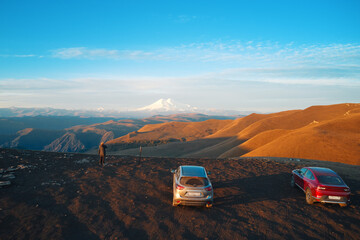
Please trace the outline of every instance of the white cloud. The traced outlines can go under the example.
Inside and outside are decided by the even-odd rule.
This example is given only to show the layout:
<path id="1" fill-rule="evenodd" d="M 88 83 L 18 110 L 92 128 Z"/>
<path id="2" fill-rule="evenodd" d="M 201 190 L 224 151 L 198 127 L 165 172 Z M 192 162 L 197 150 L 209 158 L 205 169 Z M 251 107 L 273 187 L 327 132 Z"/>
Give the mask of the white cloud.
<path id="1" fill-rule="evenodd" d="M 236 66 L 249 67 L 267 67 L 286 66 L 290 67 L 299 66 L 312 66 L 351 65 L 360 66 L 360 44 L 340 44 L 318 45 L 296 45 L 292 43 L 282 45 L 276 42 L 258 42 L 250 41 L 246 42 L 234 41 L 224 42 L 216 42 L 199 43 L 195 43 L 173 47 L 165 47 L 146 51 L 141 49 L 135 50 L 95 49 L 91 49 L 84 47 L 56 49 L 52 51 L 52 57 L 64 59 L 101 59 L 128 60 L 132 61 L 136 60 L 153 61 L 162 61 L 178 63 L 187 62 L 210 64 L 226 64 L 232 67 Z"/>
<path id="2" fill-rule="evenodd" d="M 121 59 L 133 60 L 146 59 L 151 59 L 153 54 L 150 52 L 139 50 L 125 50 L 95 49 L 91 49 L 84 47 L 77 47 L 73 48 L 63 48 L 50 51 L 52 52 L 51 57 L 55 58 L 66 59 L 87 59 L 91 60 L 100 59 L 112 59 L 116 60 Z"/>
<path id="3" fill-rule="evenodd" d="M 245 42 L 239 41 L 212 41 L 214 42 L 197 43 L 168 47 L 154 48 L 149 50 L 139 49 L 116 49 L 94 48 L 80 47 L 53 49 L 49 57 L 64 59 L 87 59 L 91 60 L 100 59 L 127 60 L 131 61 L 138 60 L 150 61 L 183 62 L 206 63 L 236 65 L 246 67 L 264 67 L 285 66 L 314 65 L 318 66 L 339 65 L 353 65 L 360 66 L 360 44 L 340 44 L 298 45 L 293 42 L 286 44 L 282 44 L 268 41 L 262 42 L 249 41 Z M 1 57 L 8 57 L 29 58 L 34 57 L 45 58 L 44 54 L 0 54 Z"/>
<path id="4" fill-rule="evenodd" d="M 41 57 L 33 54 L 12 54 L 14 55 L 6 54 L 0 54 L 0 57 L 7 57 L 22 58 L 26 58 L 37 57 Z"/>
<path id="5" fill-rule="evenodd" d="M 36 55 L 32 54 L 29 54 L 25 55 L 14 55 L 14 57 L 26 58 L 29 57 L 36 57 Z"/>
<path id="6" fill-rule="evenodd" d="M 52 52 L 52 57 L 57 58 L 66 59 L 70 59 L 74 58 L 79 59 L 88 59 L 107 58 L 111 58 L 115 59 L 119 57 L 119 51 L 117 50 L 97 49 L 90 49 L 83 47 L 77 47 L 73 48 L 65 48 L 54 50 Z"/>
<path id="7" fill-rule="evenodd" d="M 225 79 L 235 81 L 246 81 L 270 83 L 289 85 L 306 85 L 329 86 L 346 86 L 350 87 L 353 86 L 360 87 L 360 67 L 355 66 L 333 67 L 299 66 L 301 67 L 264 68 L 242 68 L 228 69 L 214 75 L 213 78 L 219 79 Z"/>

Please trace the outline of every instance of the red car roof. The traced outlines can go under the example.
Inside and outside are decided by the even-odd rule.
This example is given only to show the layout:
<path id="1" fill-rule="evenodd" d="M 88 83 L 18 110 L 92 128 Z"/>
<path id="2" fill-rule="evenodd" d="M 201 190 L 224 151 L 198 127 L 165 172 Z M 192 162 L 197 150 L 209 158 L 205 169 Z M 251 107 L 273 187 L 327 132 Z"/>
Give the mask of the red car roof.
<path id="1" fill-rule="evenodd" d="M 316 175 L 329 175 L 338 176 L 338 174 L 332 170 L 328 168 L 316 167 L 307 167 L 307 168 L 312 170 L 312 172 Z"/>

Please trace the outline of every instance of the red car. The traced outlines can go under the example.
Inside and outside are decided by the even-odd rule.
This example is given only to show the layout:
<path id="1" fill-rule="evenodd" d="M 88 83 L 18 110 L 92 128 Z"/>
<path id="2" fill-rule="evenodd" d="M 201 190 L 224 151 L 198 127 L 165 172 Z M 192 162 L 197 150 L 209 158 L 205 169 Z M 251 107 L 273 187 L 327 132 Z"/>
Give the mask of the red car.
<path id="1" fill-rule="evenodd" d="M 346 205 L 350 203 L 350 189 L 341 178 L 337 173 L 332 170 L 327 168 L 313 167 L 305 167 L 301 169 L 296 169 L 292 171 L 291 184 L 292 188 L 293 187 L 297 186 L 305 192 L 306 196 L 306 202 L 309 204 L 313 204 L 314 202 L 331 203 L 339 204 L 342 207 L 348 206 Z"/>

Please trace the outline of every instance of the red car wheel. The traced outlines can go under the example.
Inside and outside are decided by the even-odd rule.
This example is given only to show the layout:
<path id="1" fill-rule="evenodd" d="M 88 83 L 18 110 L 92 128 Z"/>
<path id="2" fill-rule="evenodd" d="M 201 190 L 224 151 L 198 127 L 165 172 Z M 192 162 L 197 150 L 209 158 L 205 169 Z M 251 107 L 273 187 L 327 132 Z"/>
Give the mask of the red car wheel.
<path id="1" fill-rule="evenodd" d="M 308 188 L 307 187 L 306 194 L 306 200 L 307 204 L 313 204 L 314 201 L 312 195 L 311 190 Z"/>

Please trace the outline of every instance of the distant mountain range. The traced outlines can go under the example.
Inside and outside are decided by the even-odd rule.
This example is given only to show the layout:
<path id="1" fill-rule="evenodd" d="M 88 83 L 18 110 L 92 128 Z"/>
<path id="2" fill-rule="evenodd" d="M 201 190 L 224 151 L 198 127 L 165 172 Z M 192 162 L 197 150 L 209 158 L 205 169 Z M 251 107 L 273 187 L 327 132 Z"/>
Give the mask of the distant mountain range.
<path id="1" fill-rule="evenodd" d="M 241 116 L 250 114 L 252 112 L 246 111 L 227 110 L 207 109 L 201 109 L 182 103 L 175 101 L 169 98 L 167 99 L 160 99 L 149 105 L 143 107 L 125 111 L 107 110 L 103 108 L 99 108 L 95 110 L 71 110 L 65 109 L 43 108 L 19 108 L 15 107 L 7 108 L 0 108 L 0 117 L 18 117 L 49 116 L 65 116 L 88 117 L 100 117 L 123 118 L 143 118 L 150 117 L 154 115 L 168 115 L 173 114 L 194 113 L 198 113 L 208 115 L 235 116 Z"/>

